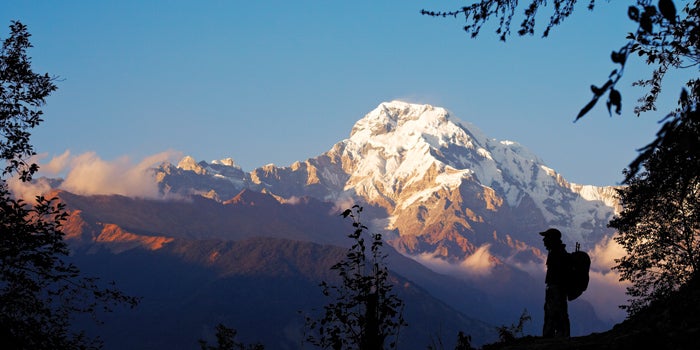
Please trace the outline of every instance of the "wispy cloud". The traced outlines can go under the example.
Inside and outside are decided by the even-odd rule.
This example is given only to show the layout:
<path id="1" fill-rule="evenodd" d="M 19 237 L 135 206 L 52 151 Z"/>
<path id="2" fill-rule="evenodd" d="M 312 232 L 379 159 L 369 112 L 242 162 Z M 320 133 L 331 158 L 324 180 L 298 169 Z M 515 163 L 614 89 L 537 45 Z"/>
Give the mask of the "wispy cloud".
<path id="1" fill-rule="evenodd" d="M 165 161 L 172 161 L 181 157 L 181 153 L 174 151 L 161 152 L 147 157 L 138 162 L 133 162 L 128 156 L 123 156 L 111 161 L 104 160 L 92 151 L 76 156 L 67 151 L 62 154 L 44 162 L 42 161 L 48 157 L 44 154 L 40 155 L 31 160 L 40 165 L 40 175 L 51 177 L 61 174 L 65 174 L 64 181 L 60 184 L 60 189 L 82 195 L 108 195 L 113 194 L 144 198 L 160 198 L 157 182 L 155 176 L 149 169 Z M 23 183 L 18 180 L 14 179 L 10 183 L 10 188 L 16 196 L 27 199 L 46 192 L 50 187 L 47 181 L 40 179 L 31 183 Z"/>
<path id="2" fill-rule="evenodd" d="M 435 255 L 431 253 L 421 253 L 421 254 L 410 256 L 413 259 L 417 261 L 430 269 L 439 273 L 447 274 L 451 274 L 455 273 L 458 269 L 455 264 L 452 264 L 444 259 Z"/>
<path id="3" fill-rule="evenodd" d="M 625 249 L 615 241 L 613 237 L 606 236 L 598 243 L 590 253 L 592 260 L 592 268 L 597 270 L 606 271 L 616 264 L 614 259 L 618 259 L 626 255 Z"/>
<path id="4" fill-rule="evenodd" d="M 34 162 L 39 163 L 41 173 L 48 175 L 58 175 L 68 167 L 71 156 L 70 151 L 66 150 L 64 153 L 51 159 L 46 164 L 41 164 L 42 159 L 46 158 L 46 154 L 42 154 L 35 157 Z"/>
<path id="5" fill-rule="evenodd" d="M 34 181 L 30 183 L 26 183 L 21 181 L 16 177 L 12 178 L 8 179 L 7 184 L 9 189 L 13 195 L 17 198 L 24 200 L 25 202 L 34 203 L 35 198 L 46 193 L 52 189 L 49 183 L 46 179 L 39 179 Z"/>
<path id="6" fill-rule="evenodd" d="M 460 262 L 456 263 L 452 263 L 440 257 L 430 253 L 423 253 L 411 257 L 415 260 L 434 271 L 445 274 L 458 275 L 465 275 L 475 277 L 489 275 L 492 271 L 495 265 L 493 256 L 490 251 L 490 244 L 484 244 L 478 248 L 475 252 Z"/>
<path id="7" fill-rule="evenodd" d="M 353 198 L 349 195 L 341 194 L 339 197 L 334 200 L 334 204 L 330 211 L 329 215 L 330 214 L 340 213 L 341 212 L 352 207 L 355 203 L 354 198 Z"/>
<path id="8" fill-rule="evenodd" d="M 460 265 L 467 273 L 474 275 L 488 275 L 491 271 L 494 266 L 494 262 L 495 258 L 493 256 L 490 252 L 490 244 L 484 244 L 477 249 L 474 253 L 466 258 Z"/>

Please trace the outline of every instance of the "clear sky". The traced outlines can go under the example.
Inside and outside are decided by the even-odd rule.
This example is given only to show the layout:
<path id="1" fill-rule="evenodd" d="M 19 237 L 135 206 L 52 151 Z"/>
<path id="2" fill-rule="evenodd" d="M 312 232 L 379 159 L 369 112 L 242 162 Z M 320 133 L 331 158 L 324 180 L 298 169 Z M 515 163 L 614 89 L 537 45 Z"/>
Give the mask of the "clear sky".
<path id="1" fill-rule="evenodd" d="M 348 136 L 354 123 L 382 102 L 397 99 L 445 107 L 460 119 L 474 124 L 490 138 L 521 142 L 572 183 L 610 185 L 620 183 L 622 169 L 637 155 L 635 150 L 651 141 L 659 127 L 657 123 L 675 102 L 682 81 L 689 79 L 691 71 L 670 77 L 657 113 L 647 113 L 638 118 L 631 111 L 642 91 L 631 87 L 632 81 L 647 77 L 647 69 L 635 57 L 619 86 L 623 94 L 623 115 L 610 118 L 603 101 L 581 121 L 573 123 L 574 116 L 591 97 L 590 84 L 602 84 L 615 66 L 609 59 L 611 51 L 623 47 L 625 34 L 636 29 L 626 18 L 627 2 L 600 1 L 595 12 L 586 11 L 584 0 L 574 15 L 543 40 L 538 33 L 533 37 L 512 37 L 503 44 L 489 27 L 474 41 L 463 30 L 463 19 L 422 17 L 420 9 L 450 9 L 463 3 L 451 0 L 431 1 L 204 1 L 6 1 L 0 2 L 0 37 L 7 38 L 11 19 L 27 24 L 35 47 L 30 51 L 36 70 L 58 76 L 58 90 L 47 101 L 45 120 L 33 133 L 36 151 L 54 157 L 68 150 L 75 155 L 92 152 L 107 162 L 127 155 L 135 163 L 152 154 L 172 150 L 206 161 L 231 157 L 246 171 L 270 162 L 282 167 L 320 154 Z M 539 19 L 544 25 L 548 13 Z"/>

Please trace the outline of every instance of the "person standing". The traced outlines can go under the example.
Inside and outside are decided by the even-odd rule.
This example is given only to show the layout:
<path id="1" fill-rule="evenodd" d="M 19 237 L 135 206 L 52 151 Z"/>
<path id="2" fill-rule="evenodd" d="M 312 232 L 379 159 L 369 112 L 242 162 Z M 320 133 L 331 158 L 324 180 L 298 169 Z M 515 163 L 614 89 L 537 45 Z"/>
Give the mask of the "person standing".
<path id="1" fill-rule="evenodd" d="M 547 268 L 545 281 L 546 285 L 544 312 L 543 337 L 548 338 L 566 338 L 570 337 L 570 326 L 568 314 L 568 306 L 566 288 L 567 279 L 569 278 L 569 255 L 564 246 L 561 240 L 561 232 L 553 227 L 547 230 L 539 233 L 543 238 L 544 245 L 548 252 L 546 264 Z"/>

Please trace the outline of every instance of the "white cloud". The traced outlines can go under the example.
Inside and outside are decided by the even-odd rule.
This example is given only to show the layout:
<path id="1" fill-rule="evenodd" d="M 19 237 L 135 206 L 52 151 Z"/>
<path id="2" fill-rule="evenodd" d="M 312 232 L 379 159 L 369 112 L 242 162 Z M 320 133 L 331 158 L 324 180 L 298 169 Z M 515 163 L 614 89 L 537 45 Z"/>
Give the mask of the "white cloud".
<path id="1" fill-rule="evenodd" d="M 544 280 L 544 276 L 546 272 L 546 268 L 545 261 L 543 260 L 532 261 L 532 260 L 524 262 L 519 262 L 514 259 L 508 259 L 507 263 L 526 273 L 534 278 L 536 278 Z"/>
<path id="2" fill-rule="evenodd" d="M 175 156 L 174 152 L 163 152 L 147 157 L 137 164 L 133 164 L 129 158 L 124 156 L 112 161 L 104 161 L 93 152 L 89 152 L 75 157 L 70 160 L 70 168 L 63 183 L 61 188 L 74 193 L 84 195 L 109 194 L 115 194 L 127 196 L 149 198 L 159 198 L 159 193 L 157 183 L 154 175 L 147 170 L 161 162 L 171 159 Z"/>
<path id="3" fill-rule="evenodd" d="M 626 303 L 627 297 L 625 293 L 625 289 L 628 283 L 619 282 L 619 275 L 615 272 L 610 271 L 606 273 L 598 271 L 591 270 L 589 274 L 589 284 L 588 288 L 581 297 L 581 298 L 590 302 L 598 316 L 603 320 L 615 323 L 623 320 L 626 314 L 624 310 L 620 309 L 619 306 Z"/>
<path id="4" fill-rule="evenodd" d="M 603 271 L 607 271 L 616 264 L 614 260 L 622 257 L 627 254 L 623 247 L 616 242 L 612 237 L 606 236 L 598 243 L 590 253 L 592 262 L 592 268 Z"/>
<path id="5" fill-rule="evenodd" d="M 30 157 L 26 162 L 30 164 L 35 163 L 40 166 L 40 174 L 35 174 L 33 182 L 24 182 L 20 180 L 18 176 L 13 176 L 7 180 L 8 189 L 16 198 L 24 200 L 25 202 L 34 203 L 37 196 L 44 195 L 52 189 L 47 179 L 38 177 L 37 175 L 54 175 L 60 172 L 61 164 L 66 162 L 69 155 L 68 150 L 61 155 L 56 157 L 46 164 L 41 164 L 41 160 L 47 157 L 47 154 L 40 154 Z"/>
<path id="6" fill-rule="evenodd" d="M 450 274 L 454 273 L 457 269 L 456 265 L 450 263 L 444 259 L 434 255 L 430 253 L 422 253 L 418 255 L 410 256 L 410 257 L 418 262 L 423 265 L 436 272 L 444 274 Z"/>
<path id="7" fill-rule="evenodd" d="M 338 213 L 342 212 L 347 209 L 351 208 L 355 203 L 354 199 L 349 195 L 342 195 L 335 199 L 334 204 L 330 212 L 330 214 Z"/>
<path id="8" fill-rule="evenodd" d="M 423 253 L 418 255 L 412 256 L 412 258 L 430 269 L 439 273 L 455 275 L 464 275 L 473 277 L 489 275 L 495 265 L 493 256 L 490 252 L 490 244 L 484 244 L 477 249 L 473 254 L 465 258 L 462 262 L 456 263 L 451 263 L 440 257 L 430 253 Z"/>
<path id="9" fill-rule="evenodd" d="M 115 194 L 134 197 L 149 198 L 160 198 L 158 187 L 154 174 L 147 170 L 165 161 L 173 161 L 181 157 L 180 152 L 170 151 L 163 152 L 149 156 L 137 163 L 133 163 L 129 157 L 123 156 L 111 161 L 102 160 L 94 151 L 75 156 L 68 151 L 42 164 L 43 159 L 47 158 L 46 154 L 38 155 L 31 160 L 38 163 L 40 167 L 39 175 L 48 176 L 55 176 L 59 174 L 65 174 L 64 180 L 60 186 L 63 190 L 82 195 L 106 195 Z M 44 179 L 39 179 L 31 183 L 23 183 L 15 178 L 8 182 L 13 193 L 20 198 L 31 198 L 50 190 L 49 184 Z"/>
<path id="10" fill-rule="evenodd" d="M 589 275 L 590 280 L 588 288 L 581 297 L 592 304 L 596 312 L 601 319 L 617 322 L 623 320 L 626 315 L 624 311 L 619 308 L 619 305 L 625 304 L 628 298 L 625 292 L 629 282 L 619 282 L 620 277 L 618 272 L 611 270 L 611 267 L 615 265 L 615 259 L 622 257 L 626 254 L 624 248 L 614 241 L 613 237 L 605 237 L 588 253 L 591 257 L 591 269 Z"/>
<path id="11" fill-rule="evenodd" d="M 297 205 L 301 203 L 302 202 L 300 197 L 295 196 L 291 196 L 291 197 L 282 199 L 282 203 L 292 205 Z"/>
<path id="12" fill-rule="evenodd" d="M 14 196 L 15 198 L 19 198 L 29 203 L 35 203 L 35 199 L 37 196 L 46 194 L 51 188 L 50 184 L 44 179 L 39 179 L 32 182 L 21 182 L 18 177 L 15 177 L 8 179 L 7 184 L 10 191 Z"/>
<path id="13" fill-rule="evenodd" d="M 589 252 L 592 262 L 589 274 L 589 286 L 580 298 L 589 302 L 593 307 L 596 313 L 602 320 L 614 323 L 622 321 L 626 315 L 618 306 L 626 303 L 627 297 L 625 291 L 629 283 L 619 281 L 619 274 L 610 268 L 615 264 L 614 259 L 621 257 L 626 253 L 611 237 L 606 237 Z M 490 245 L 486 244 L 479 247 L 475 252 L 460 263 L 451 263 L 441 257 L 428 253 L 412 256 L 413 259 L 434 271 L 445 274 L 476 277 L 488 275 L 494 266 L 493 257 L 490 251 Z M 542 279 L 546 270 L 544 262 L 516 263 L 512 260 L 507 263 L 529 273 L 534 278 Z"/>
<path id="14" fill-rule="evenodd" d="M 474 253 L 466 258 L 460 265 L 468 274 L 481 276 L 484 275 L 488 275 L 491 271 L 494 265 L 494 258 L 490 251 L 490 244 L 484 244 L 477 249 Z"/>
<path id="15" fill-rule="evenodd" d="M 66 150 L 64 153 L 51 159 L 48 163 L 41 164 L 41 160 L 47 157 L 46 153 L 41 154 L 36 156 L 32 161 L 40 164 L 40 173 L 50 176 L 58 175 L 67 168 L 70 160 L 70 151 Z"/>

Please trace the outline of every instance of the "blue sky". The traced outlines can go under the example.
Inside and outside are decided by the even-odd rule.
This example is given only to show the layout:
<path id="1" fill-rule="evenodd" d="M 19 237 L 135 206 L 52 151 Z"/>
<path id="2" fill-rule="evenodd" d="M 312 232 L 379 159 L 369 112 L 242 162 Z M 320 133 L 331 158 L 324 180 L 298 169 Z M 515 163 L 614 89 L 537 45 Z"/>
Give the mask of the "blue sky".
<path id="1" fill-rule="evenodd" d="M 475 41 L 462 31 L 462 19 L 421 17 L 421 8 L 450 9 L 463 3 L 452 1 L 357 1 L 3 1 L 0 5 L 0 37 L 7 37 L 10 20 L 19 20 L 28 25 L 34 47 L 30 53 L 37 71 L 59 76 L 58 89 L 47 101 L 45 122 L 36 129 L 32 138 L 38 152 L 56 156 L 69 149 L 72 154 L 93 152 L 106 161 L 126 156 L 136 162 L 150 155 L 172 149 L 205 161 L 231 157 L 247 171 L 270 162 L 282 167 L 327 151 L 335 143 L 347 137 L 354 123 L 381 102 L 399 99 L 445 107 L 460 119 L 474 124 L 491 138 L 516 141 L 529 148 L 572 183 L 612 185 L 620 182 L 622 169 L 636 156 L 636 149 L 650 142 L 658 129 L 657 121 L 674 105 L 682 81 L 689 79 L 691 71 L 670 76 L 657 113 L 647 113 L 638 118 L 631 111 L 642 90 L 630 87 L 632 81 L 647 77 L 648 69 L 636 59 L 629 64 L 619 87 L 623 94 L 623 115 L 610 118 L 603 101 L 581 121 L 572 123 L 576 113 L 591 98 L 589 84 L 602 84 L 614 67 L 608 54 L 623 46 L 625 34 L 635 28 L 626 18 L 626 2 L 599 2 L 596 12 L 587 11 L 583 2 L 576 13 L 546 39 L 513 36 L 505 44 L 497 40 L 492 28 L 485 28 Z"/>

